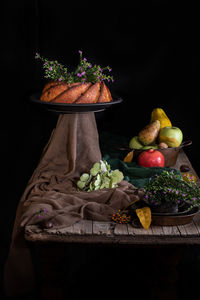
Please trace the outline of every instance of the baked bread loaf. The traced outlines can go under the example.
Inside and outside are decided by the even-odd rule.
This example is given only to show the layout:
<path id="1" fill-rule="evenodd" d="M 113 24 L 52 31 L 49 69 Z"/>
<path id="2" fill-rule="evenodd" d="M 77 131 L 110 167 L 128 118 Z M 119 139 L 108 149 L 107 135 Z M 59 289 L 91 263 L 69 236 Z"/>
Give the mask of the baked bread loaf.
<path id="1" fill-rule="evenodd" d="M 65 82 L 53 81 L 46 84 L 43 90 L 41 95 L 40 100 L 47 102 L 62 103 L 78 103 L 76 104 L 87 103 L 108 102 L 112 101 L 112 97 L 110 92 L 108 88 L 104 82 L 97 82 L 93 84 L 90 82 L 83 83 L 77 82 L 69 84 Z"/>

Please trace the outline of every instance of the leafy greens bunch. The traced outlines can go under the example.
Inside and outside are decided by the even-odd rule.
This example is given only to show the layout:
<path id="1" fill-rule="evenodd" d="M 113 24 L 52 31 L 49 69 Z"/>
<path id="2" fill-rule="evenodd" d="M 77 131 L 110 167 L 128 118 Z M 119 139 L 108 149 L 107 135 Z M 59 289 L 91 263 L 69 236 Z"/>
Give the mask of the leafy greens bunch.
<path id="1" fill-rule="evenodd" d="M 105 188 L 113 188 L 117 187 L 119 182 L 124 179 L 123 173 L 117 169 L 115 170 L 111 170 L 110 165 L 105 161 L 100 160 L 100 162 L 96 162 L 91 169 L 89 173 L 83 173 L 77 183 L 77 186 L 79 190 L 85 191 L 89 192 L 95 190 L 99 190 Z"/>

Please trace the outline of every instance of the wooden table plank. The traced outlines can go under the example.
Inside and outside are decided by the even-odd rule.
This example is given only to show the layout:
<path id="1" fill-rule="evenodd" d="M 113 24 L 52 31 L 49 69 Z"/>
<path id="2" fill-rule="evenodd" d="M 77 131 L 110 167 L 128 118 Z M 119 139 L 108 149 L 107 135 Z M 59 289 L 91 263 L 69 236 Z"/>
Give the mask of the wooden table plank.
<path id="1" fill-rule="evenodd" d="M 181 150 L 178 156 L 176 163 L 174 167 L 175 168 L 179 170 L 180 170 L 181 165 L 183 165 L 184 164 L 189 166 L 192 173 L 197 177 L 197 178 L 199 182 L 199 177 L 192 165 L 187 156 L 183 150 Z"/>
<path id="2" fill-rule="evenodd" d="M 163 226 L 163 231 L 165 236 L 180 236 L 180 231 L 179 231 L 177 226 Z"/>
<path id="3" fill-rule="evenodd" d="M 156 235 L 161 236 L 159 235 L 163 236 L 164 234 L 162 226 L 158 226 L 152 225 L 151 227 L 153 234 L 154 235 Z"/>
<path id="4" fill-rule="evenodd" d="M 199 233 L 194 223 L 194 221 L 191 222 L 191 223 L 184 225 L 185 229 L 187 233 L 187 235 L 193 236 L 191 235 L 198 236 L 199 234 Z"/>
<path id="5" fill-rule="evenodd" d="M 93 221 L 93 234 L 96 235 L 104 235 L 109 236 L 113 234 L 114 224 L 111 222 L 103 222 Z"/>
<path id="6" fill-rule="evenodd" d="M 86 220 L 82 220 L 78 222 L 73 225 L 74 234 L 85 235 L 94 233 L 93 232 L 93 230 L 92 221 Z"/>
<path id="7" fill-rule="evenodd" d="M 184 225 L 181 225 L 177 226 L 179 231 L 180 231 L 181 236 L 187 236 L 188 234 Z"/>
<path id="8" fill-rule="evenodd" d="M 114 235 L 128 235 L 128 231 L 127 224 L 116 224 L 114 228 Z"/>
<path id="9" fill-rule="evenodd" d="M 193 218 L 193 222 L 197 230 L 199 235 L 200 235 L 200 213 Z"/>
<path id="10" fill-rule="evenodd" d="M 152 234 L 152 229 L 150 228 L 147 230 L 143 229 L 145 228 L 139 227 L 137 228 L 132 226 L 132 225 L 129 224 L 127 225 L 128 229 L 128 235 L 142 236 L 146 236 L 147 235 Z"/>

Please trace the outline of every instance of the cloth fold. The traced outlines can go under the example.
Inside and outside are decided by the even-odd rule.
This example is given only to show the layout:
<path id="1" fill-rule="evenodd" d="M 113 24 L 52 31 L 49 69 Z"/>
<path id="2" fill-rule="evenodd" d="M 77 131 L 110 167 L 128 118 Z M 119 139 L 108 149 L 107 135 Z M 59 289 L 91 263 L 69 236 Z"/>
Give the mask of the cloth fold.
<path id="1" fill-rule="evenodd" d="M 82 219 L 89 219 L 99 221 L 110 221 L 113 212 L 127 205 L 138 196 L 136 187 L 127 181 L 122 181 L 116 189 L 106 189 L 89 192 L 81 192 L 77 191 L 76 184 L 77 180 L 83 172 L 87 172 L 91 168 L 93 164 L 101 159 L 101 152 L 99 146 L 99 138 L 94 113 L 90 112 L 85 114 L 74 114 L 60 115 L 56 127 L 52 133 L 48 143 L 44 149 L 38 165 L 29 181 L 29 182 L 19 203 L 16 215 L 9 255 L 5 267 L 5 291 L 8 296 L 30 292 L 34 286 L 34 275 L 30 252 L 24 238 L 24 226 L 31 224 L 40 224 L 47 227 L 51 225 L 55 228 L 59 228 L 69 226 Z"/>

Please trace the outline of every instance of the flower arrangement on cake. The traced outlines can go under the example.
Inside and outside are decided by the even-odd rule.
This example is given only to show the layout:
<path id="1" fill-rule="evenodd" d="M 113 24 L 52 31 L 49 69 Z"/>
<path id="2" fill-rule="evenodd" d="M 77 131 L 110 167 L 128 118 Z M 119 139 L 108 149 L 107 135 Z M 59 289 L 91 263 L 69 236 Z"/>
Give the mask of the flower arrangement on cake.
<path id="1" fill-rule="evenodd" d="M 95 103 L 100 102 L 100 103 L 112 101 L 112 97 L 110 92 L 108 88 L 105 83 L 106 79 L 109 82 L 114 82 L 113 77 L 109 74 L 112 70 L 109 66 L 103 67 L 95 64 L 93 65 L 84 57 L 83 59 L 82 51 L 79 50 L 80 60 L 78 65 L 75 69 L 75 71 L 69 72 L 67 67 L 63 65 L 56 60 L 55 61 L 49 60 L 43 57 L 38 53 L 36 53 L 35 58 L 43 62 L 43 68 L 45 73 L 44 77 L 50 81 L 45 85 L 41 95 L 40 100 L 48 102 L 63 103 Z"/>

